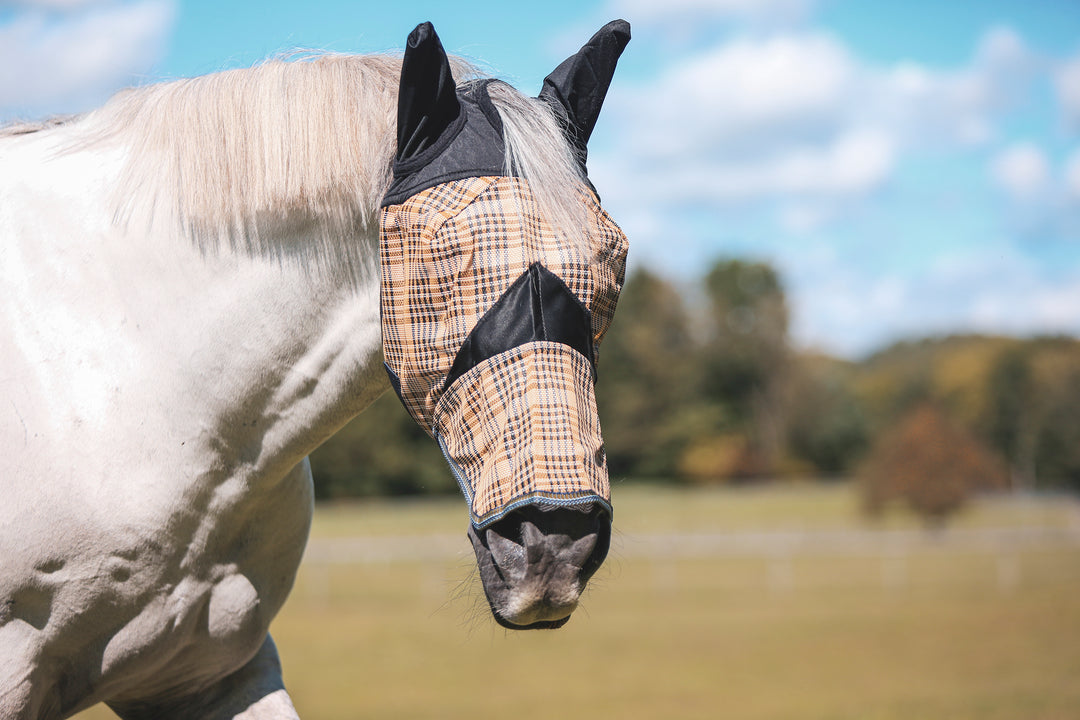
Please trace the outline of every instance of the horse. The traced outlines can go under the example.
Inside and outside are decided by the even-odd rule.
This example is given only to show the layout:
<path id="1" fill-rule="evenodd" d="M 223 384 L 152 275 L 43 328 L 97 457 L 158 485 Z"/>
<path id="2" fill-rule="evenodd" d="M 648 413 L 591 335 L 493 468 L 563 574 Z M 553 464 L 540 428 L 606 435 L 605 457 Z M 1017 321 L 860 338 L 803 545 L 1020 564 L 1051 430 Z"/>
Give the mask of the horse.
<path id="1" fill-rule="evenodd" d="M 467 530 L 493 617 L 508 629 L 555 628 L 566 622 L 609 547 L 612 511 L 594 398 L 597 350 L 623 280 L 626 239 L 602 209 L 586 172 L 587 144 L 630 27 L 616 20 L 546 77 L 540 97 L 531 98 L 447 55 L 430 23 L 411 32 L 403 56 L 325 54 L 130 89 L 83 116 L 0 128 L 0 484 L 0 719 L 62 719 L 104 701 L 122 718 L 297 718 L 268 627 L 292 588 L 314 513 L 309 454 L 390 386 L 441 447 L 470 507 Z"/>

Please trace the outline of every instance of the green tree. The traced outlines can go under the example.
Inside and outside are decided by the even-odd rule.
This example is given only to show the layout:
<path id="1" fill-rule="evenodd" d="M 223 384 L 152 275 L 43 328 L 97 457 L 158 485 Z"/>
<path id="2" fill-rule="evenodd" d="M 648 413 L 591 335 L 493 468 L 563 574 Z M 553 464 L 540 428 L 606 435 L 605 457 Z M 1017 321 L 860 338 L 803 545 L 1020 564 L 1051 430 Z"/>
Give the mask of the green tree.
<path id="1" fill-rule="evenodd" d="M 1040 400 L 1036 403 L 1040 416 L 1037 422 L 1039 431 L 1035 442 L 1034 463 L 1038 484 L 1045 487 L 1065 488 L 1080 492 L 1080 365 L 1057 366 L 1057 372 L 1045 378 L 1039 392 Z"/>
<path id="2" fill-rule="evenodd" d="M 459 491 L 436 443 L 407 413 L 393 392 L 387 392 L 310 456 L 317 499 L 454 493 Z"/>
<path id="3" fill-rule="evenodd" d="M 1010 464 L 1013 483 L 1018 487 L 1032 487 L 1035 481 L 1039 410 L 1037 403 L 1035 381 L 1031 366 L 1031 346 L 1027 344 L 1018 344 L 1001 353 L 993 365 L 989 374 L 986 392 L 989 406 L 987 435 L 992 445 L 998 449 Z"/>
<path id="4" fill-rule="evenodd" d="M 799 356 L 794 362 L 788 391 L 785 398 L 787 425 L 787 450 L 796 461 L 808 463 L 816 474 L 837 477 L 849 471 L 865 449 L 870 437 L 864 411 L 851 389 L 850 368 L 840 361 L 818 356 Z"/>
<path id="5" fill-rule="evenodd" d="M 788 312 L 786 299 L 778 273 L 769 264 L 739 260 L 723 260 L 716 263 L 705 277 L 705 288 L 708 299 L 705 345 L 703 355 L 704 391 L 709 400 L 723 408 L 723 415 L 730 420 L 730 430 L 745 436 L 750 452 L 760 459 L 760 472 L 772 472 L 781 453 L 785 430 L 783 391 L 791 360 L 788 336 Z"/>
<path id="6" fill-rule="evenodd" d="M 669 478 L 674 471 L 682 448 L 697 426 L 697 349 L 689 329 L 689 320 L 681 297 L 671 284 L 648 271 L 639 269 L 630 276 L 624 285 L 614 321 L 601 346 L 596 391 L 598 409 L 603 429 L 610 474 Z"/>

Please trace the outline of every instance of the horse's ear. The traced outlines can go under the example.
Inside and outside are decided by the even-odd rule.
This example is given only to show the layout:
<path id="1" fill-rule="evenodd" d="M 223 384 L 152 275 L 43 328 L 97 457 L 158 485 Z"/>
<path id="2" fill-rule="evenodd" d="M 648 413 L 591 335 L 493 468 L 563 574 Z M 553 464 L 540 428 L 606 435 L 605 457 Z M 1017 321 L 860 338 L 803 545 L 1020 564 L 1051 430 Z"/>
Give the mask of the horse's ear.
<path id="1" fill-rule="evenodd" d="M 448 58 L 432 24 L 426 21 L 418 26 L 409 34 L 403 59 L 399 90 L 397 125 L 397 161 L 407 160 L 430 146 L 461 113 Z"/>
<path id="2" fill-rule="evenodd" d="M 584 164 L 587 143 L 597 120 L 619 58 L 630 39 L 630 24 L 624 20 L 615 20 L 604 26 L 574 55 L 567 59 L 545 78 L 539 98 L 545 100 L 566 117 L 568 136 Z"/>

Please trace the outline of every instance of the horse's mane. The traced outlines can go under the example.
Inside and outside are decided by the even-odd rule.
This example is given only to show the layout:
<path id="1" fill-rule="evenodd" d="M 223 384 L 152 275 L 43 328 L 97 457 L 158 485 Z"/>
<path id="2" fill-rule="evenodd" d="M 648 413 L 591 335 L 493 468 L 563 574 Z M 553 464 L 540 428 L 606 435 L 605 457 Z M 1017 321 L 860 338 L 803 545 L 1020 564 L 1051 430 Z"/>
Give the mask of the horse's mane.
<path id="1" fill-rule="evenodd" d="M 396 102 L 401 60 L 395 56 L 319 54 L 294 60 L 273 59 L 252 67 L 121 91 L 103 107 L 64 125 L 79 128 L 79 144 L 120 143 L 128 150 L 128 163 L 116 190 L 117 216 L 123 220 L 145 211 L 175 213 L 186 230 L 199 240 L 258 242 L 260 228 L 287 220 L 303 231 L 316 232 L 328 241 L 376 224 L 376 210 L 388 184 L 395 146 Z M 545 103 L 528 98 L 504 83 L 492 83 L 489 92 L 504 121 L 508 165 L 529 182 L 549 220 L 566 235 L 577 240 L 581 224 L 580 174 L 557 120 Z M 472 65 L 453 58 L 454 73 L 458 82 L 479 76 Z M 35 132 L 37 126 L 17 126 L 0 132 L 0 136 Z"/>
<path id="2" fill-rule="evenodd" d="M 116 194 L 122 219 L 147 209 L 138 204 L 148 200 L 154 213 L 174 212 L 188 231 L 201 240 L 223 238 L 258 242 L 259 230 L 287 218 L 301 229 L 308 225 L 338 237 L 372 223 L 376 206 L 386 184 L 394 146 L 396 84 L 401 61 L 387 56 L 348 56 L 327 54 L 293 61 L 271 60 L 252 67 L 123 91 L 85 120 L 94 142 L 120 141 L 129 149 L 128 162 Z"/>

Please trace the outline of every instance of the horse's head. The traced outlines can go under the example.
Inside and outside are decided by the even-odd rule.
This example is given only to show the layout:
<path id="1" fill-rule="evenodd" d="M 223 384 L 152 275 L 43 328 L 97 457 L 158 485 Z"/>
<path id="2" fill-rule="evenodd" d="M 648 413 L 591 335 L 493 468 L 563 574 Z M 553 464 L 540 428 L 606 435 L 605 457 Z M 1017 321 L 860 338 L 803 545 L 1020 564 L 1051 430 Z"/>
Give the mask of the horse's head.
<path id="1" fill-rule="evenodd" d="M 626 22 L 609 23 L 545 80 L 539 99 L 526 98 L 502 83 L 487 80 L 456 85 L 443 47 L 430 24 L 419 25 L 410 36 L 403 61 L 398 108 L 398 149 L 381 216 L 382 315 L 385 360 L 392 383 L 409 412 L 439 442 L 470 507 L 470 534 L 490 606 L 498 622 L 512 628 L 557 627 L 567 620 L 589 578 L 606 556 L 610 537 L 610 491 L 593 390 L 599 344 L 611 320 L 624 275 L 626 237 L 602 209 L 585 173 L 586 145 L 630 29 Z"/>

